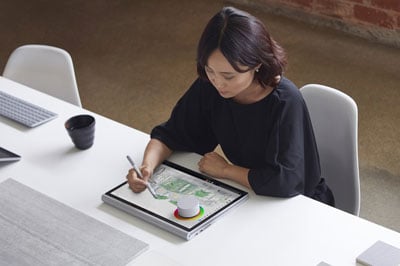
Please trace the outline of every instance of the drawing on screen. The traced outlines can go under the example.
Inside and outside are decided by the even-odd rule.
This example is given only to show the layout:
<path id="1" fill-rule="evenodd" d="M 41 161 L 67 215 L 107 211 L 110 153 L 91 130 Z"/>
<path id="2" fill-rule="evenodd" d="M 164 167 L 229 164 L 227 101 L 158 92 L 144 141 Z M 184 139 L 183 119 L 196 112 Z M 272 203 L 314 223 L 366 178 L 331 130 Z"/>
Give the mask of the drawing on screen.
<path id="1" fill-rule="evenodd" d="M 192 178 L 188 178 L 188 175 L 182 172 L 177 171 L 174 169 L 162 165 L 157 168 L 152 177 L 152 186 L 159 196 L 158 199 L 166 199 L 172 204 L 176 205 L 179 198 L 183 195 L 193 195 L 198 198 L 201 206 L 206 206 L 213 209 L 218 208 L 230 202 L 236 198 L 236 194 L 200 179 Z"/>
<path id="2" fill-rule="evenodd" d="M 185 237 L 188 237 L 188 232 L 193 233 L 204 229 L 202 227 L 206 221 L 210 222 L 233 206 L 247 198 L 247 193 L 213 179 L 177 166 L 167 161 L 156 168 L 151 178 L 151 184 L 158 197 L 154 198 L 150 192 L 146 191 L 142 193 L 135 193 L 131 190 L 127 181 L 106 193 L 104 199 L 128 212 L 146 220 L 151 221 L 164 228 L 170 226 L 175 233 L 175 229 L 185 230 Z M 199 213 L 194 216 L 180 216 L 178 210 L 178 201 L 187 196 L 194 196 L 198 199 Z"/>

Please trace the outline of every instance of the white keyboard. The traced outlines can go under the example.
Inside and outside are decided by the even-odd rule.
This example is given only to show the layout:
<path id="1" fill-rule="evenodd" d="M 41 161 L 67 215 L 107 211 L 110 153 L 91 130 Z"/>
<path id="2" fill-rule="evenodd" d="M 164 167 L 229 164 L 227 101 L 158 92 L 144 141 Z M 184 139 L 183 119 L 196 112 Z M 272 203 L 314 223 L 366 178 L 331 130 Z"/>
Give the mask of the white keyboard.
<path id="1" fill-rule="evenodd" d="M 57 114 L 43 108 L 11 95 L 4 92 L 0 91 L 0 115 L 6 117 L 22 124 L 28 127 L 35 127 L 51 120 L 58 116 Z"/>

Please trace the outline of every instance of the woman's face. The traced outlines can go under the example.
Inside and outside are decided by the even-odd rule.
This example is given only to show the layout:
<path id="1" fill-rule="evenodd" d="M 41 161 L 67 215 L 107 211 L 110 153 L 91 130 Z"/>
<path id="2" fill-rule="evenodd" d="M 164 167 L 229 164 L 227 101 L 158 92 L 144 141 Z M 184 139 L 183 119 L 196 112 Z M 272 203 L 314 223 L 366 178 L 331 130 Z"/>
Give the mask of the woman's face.
<path id="1" fill-rule="evenodd" d="M 252 83 L 254 79 L 254 69 L 241 73 L 236 71 L 229 62 L 220 51 L 219 49 L 212 52 L 205 67 L 205 71 L 209 80 L 217 90 L 222 97 L 227 98 L 239 98 L 241 94 L 245 94 L 247 89 L 249 88 Z M 240 69 L 246 70 L 249 68 L 244 66 Z"/>

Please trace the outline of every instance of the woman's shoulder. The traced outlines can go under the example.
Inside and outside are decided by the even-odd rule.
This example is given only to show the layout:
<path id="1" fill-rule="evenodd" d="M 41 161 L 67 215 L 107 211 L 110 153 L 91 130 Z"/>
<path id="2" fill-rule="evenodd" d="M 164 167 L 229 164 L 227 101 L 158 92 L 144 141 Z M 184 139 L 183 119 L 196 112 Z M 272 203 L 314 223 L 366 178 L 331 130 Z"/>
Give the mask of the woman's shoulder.
<path id="1" fill-rule="evenodd" d="M 201 106 L 202 109 L 212 106 L 217 101 L 218 97 L 217 91 L 215 89 L 209 82 L 205 81 L 198 77 L 190 86 L 177 102 L 177 105 L 181 105 L 184 104 L 190 106 L 194 108 Z"/>
<path id="2" fill-rule="evenodd" d="M 274 92 L 275 97 L 281 102 L 303 102 L 303 99 L 299 89 L 292 81 L 287 78 L 283 76 L 282 77 L 279 83 L 275 89 Z"/>
<path id="3" fill-rule="evenodd" d="M 299 90 L 297 86 L 289 79 L 283 76 L 282 76 L 280 81 L 276 88 L 276 89 L 282 96 L 289 95 L 299 95 Z"/>

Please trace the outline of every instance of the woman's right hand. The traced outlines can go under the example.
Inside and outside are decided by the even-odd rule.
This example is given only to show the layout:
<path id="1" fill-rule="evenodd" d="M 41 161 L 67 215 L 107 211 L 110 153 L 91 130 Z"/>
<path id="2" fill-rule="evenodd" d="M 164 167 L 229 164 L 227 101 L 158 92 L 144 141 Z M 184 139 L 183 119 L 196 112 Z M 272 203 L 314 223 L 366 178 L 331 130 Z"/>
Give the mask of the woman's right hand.
<path id="1" fill-rule="evenodd" d="M 147 166 L 144 165 L 140 167 L 140 170 L 143 176 L 143 179 L 141 179 L 133 168 L 130 169 L 126 177 L 130 188 L 133 192 L 138 193 L 143 191 L 146 189 L 148 180 L 149 180 L 153 172 L 152 170 L 147 167 Z"/>
<path id="2" fill-rule="evenodd" d="M 144 154 L 142 165 L 140 168 L 140 170 L 143 176 L 143 180 L 138 176 L 134 169 L 130 169 L 126 177 L 128 181 L 130 189 L 137 193 L 145 190 L 148 181 L 153 174 L 154 169 L 160 164 L 169 156 L 171 155 L 172 151 L 164 144 L 160 141 L 156 139 L 151 139 L 147 145 Z"/>

